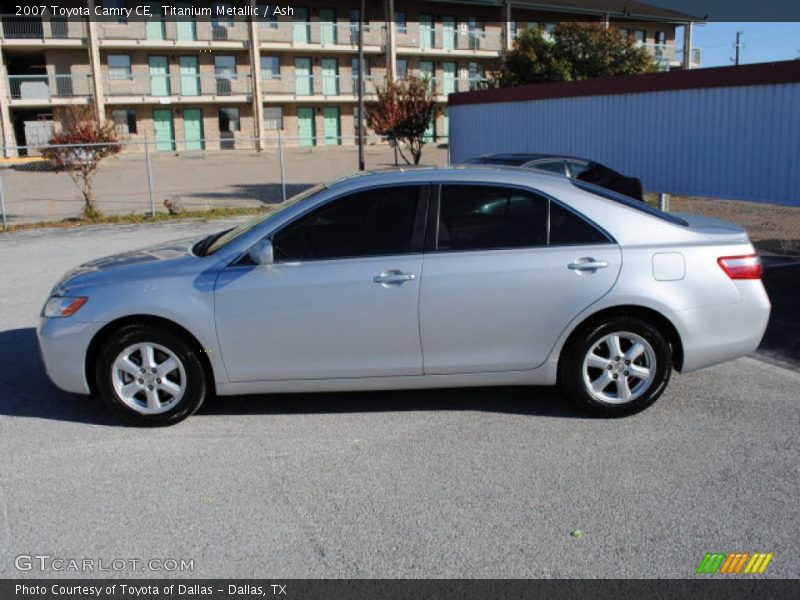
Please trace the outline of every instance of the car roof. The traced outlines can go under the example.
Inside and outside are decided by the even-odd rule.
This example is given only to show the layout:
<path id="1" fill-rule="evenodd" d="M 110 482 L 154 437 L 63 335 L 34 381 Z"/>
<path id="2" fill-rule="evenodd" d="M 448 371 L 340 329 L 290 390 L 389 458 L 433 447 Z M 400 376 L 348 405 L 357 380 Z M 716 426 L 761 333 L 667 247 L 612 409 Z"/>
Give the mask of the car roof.
<path id="1" fill-rule="evenodd" d="M 514 162 L 520 165 L 534 160 L 543 159 L 577 160 L 587 162 L 594 162 L 587 159 L 575 156 L 555 154 L 533 153 L 497 153 L 493 154 L 486 154 L 468 160 L 477 161 L 500 161 L 510 163 Z"/>

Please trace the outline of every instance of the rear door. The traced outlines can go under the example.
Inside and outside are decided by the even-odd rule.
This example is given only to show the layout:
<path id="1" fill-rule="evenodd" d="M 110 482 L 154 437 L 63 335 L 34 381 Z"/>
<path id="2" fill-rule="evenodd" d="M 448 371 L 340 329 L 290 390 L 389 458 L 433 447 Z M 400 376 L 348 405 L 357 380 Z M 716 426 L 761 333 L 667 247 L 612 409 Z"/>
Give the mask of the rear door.
<path id="1" fill-rule="evenodd" d="M 449 374 L 533 369 L 545 361 L 561 332 L 575 316 L 610 290 L 616 280 L 621 264 L 620 249 L 603 232 L 564 206 L 530 190 L 492 185 L 448 185 L 440 186 L 439 202 L 434 202 L 434 221 L 424 255 L 420 307 L 420 320 L 425 374 Z"/>

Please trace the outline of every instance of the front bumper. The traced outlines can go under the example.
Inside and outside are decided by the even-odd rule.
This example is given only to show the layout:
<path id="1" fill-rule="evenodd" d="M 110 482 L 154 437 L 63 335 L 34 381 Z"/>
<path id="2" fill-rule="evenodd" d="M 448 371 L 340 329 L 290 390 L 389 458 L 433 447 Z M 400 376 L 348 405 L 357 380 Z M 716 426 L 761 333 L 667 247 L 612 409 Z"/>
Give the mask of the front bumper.
<path id="1" fill-rule="evenodd" d="M 86 375 L 86 358 L 91 340 L 102 327 L 103 323 L 88 323 L 75 320 L 71 317 L 64 318 L 41 318 L 36 332 L 42 357 L 48 376 L 55 385 L 65 391 L 80 394 L 91 394 Z"/>

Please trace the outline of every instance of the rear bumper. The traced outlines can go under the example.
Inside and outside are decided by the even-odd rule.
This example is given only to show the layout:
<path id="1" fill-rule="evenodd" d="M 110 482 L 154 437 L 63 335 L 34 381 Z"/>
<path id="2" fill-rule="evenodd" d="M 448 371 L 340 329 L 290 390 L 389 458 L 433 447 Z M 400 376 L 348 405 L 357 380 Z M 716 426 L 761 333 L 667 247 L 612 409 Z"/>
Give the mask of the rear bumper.
<path id="1" fill-rule="evenodd" d="M 760 344 L 766 329 L 771 309 L 770 301 L 760 280 L 745 280 L 735 282 L 742 298 L 740 302 L 677 311 L 673 313 L 673 321 L 678 329 L 683 344 L 683 359 L 682 372 L 688 372 L 748 355 L 754 352 Z"/>
<path id="2" fill-rule="evenodd" d="M 90 342 L 98 330 L 102 327 L 103 323 L 83 323 L 69 318 L 42 318 L 37 329 L 37 336 L 42 357 L 48 376 L 55 385 L 64 391 L 81 394 L 91 394 L 85 371 L 85 362 Z"/>

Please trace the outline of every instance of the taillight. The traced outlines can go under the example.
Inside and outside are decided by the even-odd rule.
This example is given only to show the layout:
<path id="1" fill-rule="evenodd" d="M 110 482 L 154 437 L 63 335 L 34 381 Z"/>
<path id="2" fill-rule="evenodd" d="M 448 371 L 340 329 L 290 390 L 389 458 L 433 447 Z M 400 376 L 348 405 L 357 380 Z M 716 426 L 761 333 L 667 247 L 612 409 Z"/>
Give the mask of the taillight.
<path id="1" fill-rule="evenodd" d="M 717 261 L 720 266 L 730 278 L 734 280 L 741 279 L 760 279 L 762 275 L 762 266 L 760 258 L 756 253 L 749 255 L 720 257 Z"/>

